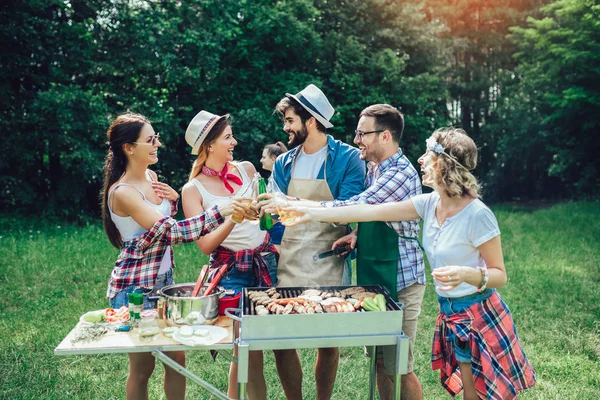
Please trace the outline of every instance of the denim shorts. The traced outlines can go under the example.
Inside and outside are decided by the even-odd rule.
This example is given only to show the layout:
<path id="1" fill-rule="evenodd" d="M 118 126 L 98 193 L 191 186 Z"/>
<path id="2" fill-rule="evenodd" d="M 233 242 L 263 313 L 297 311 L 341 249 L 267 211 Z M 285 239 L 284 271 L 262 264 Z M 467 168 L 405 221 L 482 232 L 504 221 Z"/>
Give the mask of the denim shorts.
<path id="1" fill-rule="evenodd" d="M 144 309 L 151 309 L 156 308 L 156 301 L 149 300 L 147 296 L 156 296 L 156 291 L 166 286 L 174 284 L 173 283 L 172 269 L 170 269 L 164 274 L 158 275 L 153 288 L 147 288 L 131 285 L 120 291 L 111 299 L 109 300 L 110 308 L 117 309 L 123 306 L 128 306 L 129 303 L 128 298 L 129 293 L 143 293 Z"/>
<path id="2" fill-rule="evenodd" d="M 481 302 L 489 297 L 494 293 L 495 289 L 486 289 L 480 293 L 476 293 L 472 295 L 456 298 L 450 298 L 438 296 L 438 299 L 440 307 L 440 313 L 449 316 L 463 311 L 475 303 Z M 458 362 L 465 363 L 471 363 L 471 356 L 470 343 L 462 341 L 455 335 L 452 335 L 455 357 Z"/>
<path id="3" fill-rule="evenodd" d="M 221 286 L 225 289 L 233 289 L 237 292 L 241 291 L 243 287 L 256 287 L 261 286 L 261 282 L 258 281 L 253 270 L 241 272 L 235 266 L 224 274 L 219 284 Z M 268 266 L 269 274 L 274 286 L 277 281 L 277 260 L 276 253 L 267 253 L 262 256 Z"/>

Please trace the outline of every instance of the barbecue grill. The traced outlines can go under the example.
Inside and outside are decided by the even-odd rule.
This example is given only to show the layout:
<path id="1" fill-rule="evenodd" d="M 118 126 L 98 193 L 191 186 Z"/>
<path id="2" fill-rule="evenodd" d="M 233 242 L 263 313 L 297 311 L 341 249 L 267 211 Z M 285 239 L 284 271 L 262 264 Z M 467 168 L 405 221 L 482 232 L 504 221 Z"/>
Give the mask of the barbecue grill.
<path id="1" fill-rule="evenodd" d="M 280 314 L 256 315 L 254 303 L 249 298 L 249 291 L 265 291 L 270 288 L 243 288 L 241 309 L 227 309 L 225 314 L 239 323 L 239 337 L 235 340 L 238 347 L 239 398 L 244 399 L 246 394 L 248 351 L 255 350 L 273 350 L 307 348 L 363 346 L 373 346 L 372 351 L 369 398 L 374 399 L 375 354 L 374 347 L 380 345 L 398 345 L 396 354 L 395 399 L 400 399 L 400 375 L 407 373 L 408 339 L 402 332 L 403 304 L 396 302 L 385 288 L 379 285 L 362 286 L 369 292 L 384 294 L 388 309 L 384 312 L 365 311 L 360 309 L 355 312 L 350 312 L 303 314 Z M 281 287 L 276 290 L 284 298 L 298 297 L 304 290 L 316 288 L 302 287 Z M 351 288 L 351 286 L 325 286 L 317 288 L 322 291 L 333 292 Z M 234 332 L 238 331 L 238 327 L 234 326 Z"/>

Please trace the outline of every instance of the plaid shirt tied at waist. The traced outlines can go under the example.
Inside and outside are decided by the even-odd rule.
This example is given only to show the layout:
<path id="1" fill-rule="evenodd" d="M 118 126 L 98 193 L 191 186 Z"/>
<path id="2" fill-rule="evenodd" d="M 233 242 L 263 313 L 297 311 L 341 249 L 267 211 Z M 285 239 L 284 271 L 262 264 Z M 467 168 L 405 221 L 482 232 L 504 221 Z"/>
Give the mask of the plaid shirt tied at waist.
<path id="1" fill-rule="evenodd" d="M 461 377 L 458 363 L 454 354 L 453 337 L 455 336 L 461 341 L 468 342 L 471 350 L 471 364 L 475 386 L 479 397 L 483 399 L 504 400 L 515 399 L 520 391 L 534 386 L 536 380 L 534 371 L 521 347 L 509 309 L 495 291 L 490 297 L 479 303 L 474 304 L 462 312 L 447 316 L 440 313 L 437 318 L 432 351 L 432 368 L 440 371 L 441 384 L 452 396 L 456 396 L 462 389 Z"/>
<path id="2" fill-rule="evenodd" d="M 270 287 L 274 285 L 270 276 L 268 266 L 261 253 L 274 253 L 278 262 L 279 254 L 271 241 L 269 234 L 267 233 L 262 244 L 253 249 L 245 249 L 237 251 L 233 251 L 225 247 L 221 246 L 211 253 L 210 262 L 211 270 L 216 270 L 224 264 L 228 265 L 228 268 L 236 267 L 241 272 L 246 272 L 253 271 L 257 280 L 261 285 Z"/>
<path id="3" fill-rule="evenodd" d="M 107 298 L 111 299 L 120 291 L 132 285 L 147 288 L 153 287 L 164 256 L 167 250 L 173 251 L 168 247 L 182 243 L 193 242 L 217 228 L 224 220 L 216 206 L 197 216 L 181 221 L 177 221 L 171 217 L 165 217 L 154 223 L 150 230 L 138 237 L 124 243 L 110 277 L 107 292 Z"/>

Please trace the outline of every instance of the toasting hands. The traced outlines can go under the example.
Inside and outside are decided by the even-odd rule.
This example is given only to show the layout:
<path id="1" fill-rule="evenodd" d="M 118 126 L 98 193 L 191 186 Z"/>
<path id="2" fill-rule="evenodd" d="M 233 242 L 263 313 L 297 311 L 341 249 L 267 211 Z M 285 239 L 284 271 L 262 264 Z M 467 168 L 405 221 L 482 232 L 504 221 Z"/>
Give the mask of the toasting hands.
<path id="1" fill-rule="evenodd" d="M 235 214 L 243 217 L 241 219 L 245 218 L 247 213 L 248 213 L 248 209 L 252 203 L 253 199 L 251 198 L 245 198 L 241 197 L 232 199 L 230 203 L 222 206 L 218 207 L 221 216 L 226 217 Z M 255 211 L 253 214 L 256 215 Z"/>

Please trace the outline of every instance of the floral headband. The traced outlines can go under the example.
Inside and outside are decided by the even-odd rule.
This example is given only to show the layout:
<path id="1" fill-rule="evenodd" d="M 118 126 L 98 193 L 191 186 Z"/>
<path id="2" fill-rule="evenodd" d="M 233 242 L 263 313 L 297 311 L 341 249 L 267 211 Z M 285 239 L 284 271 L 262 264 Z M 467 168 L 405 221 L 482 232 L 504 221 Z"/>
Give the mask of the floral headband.
<path id="1" fill-rule="evenodd" d="M 453 156 L 447 153 L 442 145 L 437 142 L 433 137 L 429 137 L 426 141 L 426 145 L 427 149 L 432 151 L 436 153 L 437 155 L 444 154 L 448 157 L 452 159 L 458 166 L 462 167 L 462 168 L 467 171 L 471 171 L 469 169 L 464 166 Z"/>
<path id="2" fill-rule="evenodd" d="M 438 143 L 437 142 L 433 137 L 429 137 L 426 141 L 426 145 L 427 149 L 432 151 L 439 155 L 443 153 L 444 149 L 442 145 Z"/>

